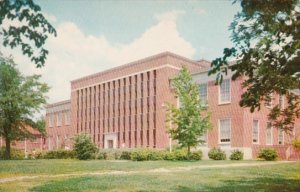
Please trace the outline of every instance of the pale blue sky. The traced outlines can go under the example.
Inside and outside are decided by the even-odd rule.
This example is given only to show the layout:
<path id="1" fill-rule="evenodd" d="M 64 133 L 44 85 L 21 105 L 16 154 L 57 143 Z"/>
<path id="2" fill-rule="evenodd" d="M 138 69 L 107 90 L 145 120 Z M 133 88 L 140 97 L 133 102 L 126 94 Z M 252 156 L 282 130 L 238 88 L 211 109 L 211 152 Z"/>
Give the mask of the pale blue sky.
<path id="1" fill-rule="evenodd" d="M 38 3 L 42 8 L 43 11 L 56 17 L 58 22 L 69 21 L 76 23 L 85 34 L 98 36 L 103 35 L 113 44 L 128 44 L 157 22 L 154 16 L 160 14 L 170 11 L 184 12 L 179 15 L 177 21 L 177 28 L 180 34 L 185 40 L 189 41 L 196 50 L 193 59 L 206 58 L 210 60 L 218 56 L 222 51 L 224 47 L 232 45 L 230 41 L 230 34 L 228 30 L 228 26 L 233 19 L 234 14 L 240 9 L 239 4 L 232 4 L 232 1 L 221 0 L 183 1 L 185 0 L 170 1 L 156 0 L 158 1 L 143 0 L 139 1 L 135 0 L 118 0 L 114 1 L 102 0 L 92 0 L 88 1 L 84 0 L 39 0 Z"/>
<path id="2" fill-rule="evenodd" d="M 6 54 L 12 54 L 19 65 L 21 72 L 27 75 L 37 73 L 42 75 L 42 79 L 52 87 L 49 93 L 49 103 L 70 99 L 70 81 L 81 77 L 153 55 L 165 51 L 170 51 L 194 60 L 205 59 L 211 60 L 221 55 L 224 47 L 231 47 L 229 25 L 240 8 L 239 4 L 232 5 L 232 1 L 166 1 L 158 0 L 149 1 L 117 0 L 113 1 L 99 0 L 36 0 L 35 2 L 40 5 L 44 14 L 55 27 L 58 33 L 56 38 L 50 37 L 46 43 L 49 53 L 45 66 L 37 70 L 33 64 L 17 50 L 2 50 Z"/>

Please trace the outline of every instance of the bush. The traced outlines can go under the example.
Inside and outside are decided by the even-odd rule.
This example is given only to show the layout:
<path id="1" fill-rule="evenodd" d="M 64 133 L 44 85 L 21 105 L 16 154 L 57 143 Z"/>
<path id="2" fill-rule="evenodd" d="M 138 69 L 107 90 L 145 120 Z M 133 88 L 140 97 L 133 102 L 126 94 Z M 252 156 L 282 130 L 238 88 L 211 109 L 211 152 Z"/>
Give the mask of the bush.
<path id="1" fill-rule="evenodd" d="M 89 136 L 84 134 L 80 134 L 75 137 L 74 148 L 75 154 L 78 159 L 83 160 L 91 159 L 95 157 L 95 153 L 97 150 L 96 146 L 95 145 L 91 140 Z"/>
<path id="2" fill-rule="evenodd" d="M 269 161 L 273 161 L 277 159 L 278 155 L 276 150 L 272 148 L 267 148 L 265 149 L 261 149 L 259 153 L 258 158 L 259 158 Z"/>
<path id="3" fill-rule="evenodd" d="M 121 154 L 120 159 L 123 160 L 131 160 L 131 151 L 122 151 Z"/>
<path id="4" fill-rule="evenodd" d="M 67 150 L 59 149 L 57 150 L 52 150 L 45 152 L 36 153 L 35 158 L 40 159 L 66 159 L 75 158 L 75 152 L 72 150 Z"/>
<path id="5" fill-rule="evenodd" d="M 203 155 L 202 153 L 203 152 L 199 150 L 199 151 L 190 152 L 192 153 L 190 154 L 188 159 L 191 160 L 197 160 L 195 161 L 201 160 Z"/>
<path id="6" fill-rule="evenodd" d="M 226 159 L 226 155 L 225 152 L 218 148 L 214 148 L 210 150 L 208 154 L 209 158 L 215 160 L 224 160 Z"/>
<path id="7" fill-rule="evenodd" d="M 25 155 L 24 151 L 19 149 L 11 148 L 11 159 L 16 160 L 20 160 L 24 159 Z M 1 147 L 0 150 L 0 159 L 4 159 L 5 153 L 5 147 Z"/>
<path id="8" fill-rule="evenodd" d="M 175 156 L 175 160 L 179 160 L 180 161 L 184 160 L 188 160 L 188 155 L 187 150 L 181 149 L 179 150 L 174 150 L 173 152 Z"/>
<path id="9" fill-rule="evenodd" d="M 244 155 L 242 151 L 238 150 L 234 150 L 230 156 L 230 160 L 243 160 Z"/>
<path id="10" fill-rule="evenodd" d="M 146 149 L 140 149 L 133 151 L 131 154 L 131 160 L 136 161 L 144 161 L 149 160 L 149 159 L 148 155 L 150 154 L 150 150 Z"/>

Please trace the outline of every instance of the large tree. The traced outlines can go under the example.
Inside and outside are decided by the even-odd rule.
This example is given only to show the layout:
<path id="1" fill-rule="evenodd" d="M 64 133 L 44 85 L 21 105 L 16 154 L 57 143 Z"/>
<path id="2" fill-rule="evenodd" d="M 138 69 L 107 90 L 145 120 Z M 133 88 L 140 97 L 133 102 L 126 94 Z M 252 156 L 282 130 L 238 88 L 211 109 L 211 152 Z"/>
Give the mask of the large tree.
<path id="1" fill-rule="evenodd" d="M 54 28 L 46 19 L 41 12 L 41 8 L 31 0 L 0 0 L 0 36 L 2 40 L 3 45 L 12 48 L 20 47 L 23 54 L 29 57 L 31 61 L 35 63 L 38 68 L 44 65 L 48 52 L 44 47 L 45 42 L 48 37 L 48 35 L 52 35 L 56 36 L 56 32 Z"/>
<path id="2" fill-rule="evenodd" d="M 11 141 L 17 140 L 21 140 L 25 138 L 29 138 L 32 136 L 26 127 L 30 126 L 39 130 L 42 132 L 43 126 L 40 121 L 34 122 L 34 114 L 40 111 L 41 107 L 46 103 L 45 94 L 50 88 L 44 83 L 39 82 L 40 76 L 36 75 L 25 77 L 16 69 L 16 65 L 14 63 L 11 59 L 4 58 L 0 56 L 0 136 L 4 138 L 6 146 L 5 157 L 6 159 L 10 159 L 10 153 Z"/>
<path id="3" fill-rule="evenodd" d="M 300 84 L 300 13 L 299 0 L 235 0 L 234 3 L 240 3 L 242 9 L 235 16 L 233 21 L 230 26 L 231 34 L 231 39 L 234 44 L 234 48 L 225 48 L 223 56 L 212 61 L 212 68 L 209 74 L 218 73 L 217 78 L 218 83 L 222 82 L 223 75 L 228 69 L 234 71 L 233 80 L 241 76 L 246 77 L 243 85 L 246 89 L 242 96 L 240 103 L 241 107 L 250 107 L 251 112 L 256 110 L 260 110 L 262 104 L 271 100 L 272 93 L 286 96 L 287 100 L 287 105 L 283 109 L 276 105 L 271 110 L 269 117 L 272 121 L 274 126 L 287 130 L 292 130 L 296 117 L 300 118 L 299 92 Z M 236 62 L 230 63 L 228 59 L 236 59 Z"/>
<path id="4" fill-rule="evenodd" d="M 200 100 L 199 96 L 198 85 L 192 81 L 192 77 L 187 68 L 183 67 L 179 74 L 173 79 L 171 83 L 176 95 L 177 99 L 179 99 L 180 107 L 170 103 L 167 103 L 167 118 L 166 123 L 167 127 L 172 139 L 178 140 L 178 144 L 182 147 L 187 147 L 189 155 L 191 147 L 194 147 L 203 142 L 201 138 L 207 129 L 211 128 L 210 117 L 206 110 L 208 108 Z"/>

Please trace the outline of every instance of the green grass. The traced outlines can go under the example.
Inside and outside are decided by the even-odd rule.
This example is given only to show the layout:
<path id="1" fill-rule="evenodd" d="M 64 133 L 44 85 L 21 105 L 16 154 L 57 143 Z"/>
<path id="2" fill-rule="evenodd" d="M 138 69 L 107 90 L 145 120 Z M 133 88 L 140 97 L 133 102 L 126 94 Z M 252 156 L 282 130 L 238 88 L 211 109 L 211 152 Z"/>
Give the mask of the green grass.
<path id="1" fill-rule="evenodd" d="M 142 162 L 130 162 L 88 161 L 64 160 L 38 160 L 34 161 L 0 161 L 0 175 L 24 175 L 47 174 L 51 175 L 64 173 L 99 172 L 112 170 L 133 171 L 139 171 L 136 173 L 117 175 L 85 176 L 50 178 L 43 177 L 36 179 L 31 179 L 0 184 L 0 191 L 68 191 L 72 192 L 86 191 L 90 192 L 95 191 L 187 191 L 242 191 L 300 191 L 300 162 L 296 163 L 269 165 L 264 165 L 249 167 L 240 167 L 193 169 L 188 171 L 162 172 L 148 172 L 151 170 L 161 168 L 166 168 L 175 170 L 178 167 L 206 165 L 228 164 L 237 163 L 258 163 L 258 161 L 210 161 L 188 162 L 172 162 L 164 161 Z"/>

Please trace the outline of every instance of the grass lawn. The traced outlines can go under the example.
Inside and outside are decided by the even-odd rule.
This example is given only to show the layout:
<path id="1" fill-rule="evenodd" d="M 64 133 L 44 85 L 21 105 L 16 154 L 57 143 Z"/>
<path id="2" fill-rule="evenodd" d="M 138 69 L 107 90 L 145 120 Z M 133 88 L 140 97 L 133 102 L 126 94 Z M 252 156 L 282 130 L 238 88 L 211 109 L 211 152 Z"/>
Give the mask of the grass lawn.
<path id="1" fill-rule="evenodd" d="M 292 163 L 265 165 L 265 162 L 253 161 L 209 161 L 187 162 L 153 161 L 146 162 L 118 161 L 100 161 L 56 160 L 25 160 L 21 161 L 0 161 L 0 180 L 6 178 L 24 176 L 31 176 L 40 175 L 36 178 L 30 178 L 22 180 L 0 183 L 0 191 L 86 191 L 183 191 L 261 191 L 300 191 L 300 162 Z M 251 167 L 229 167 L 238 163 L 259 164 Z M 108 173 L 104 175 L 89 175 L 86 173 Z M 222 167 L 210 167 L 215 165 L 227 165 Z M 119 173 L 110 173 L 113 171 L 124 171 Z M 193 169 L 184 169 L 191 167 Z M 53 177 L 57 175 L 61 175 L 58 177 Z"/>

